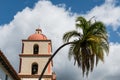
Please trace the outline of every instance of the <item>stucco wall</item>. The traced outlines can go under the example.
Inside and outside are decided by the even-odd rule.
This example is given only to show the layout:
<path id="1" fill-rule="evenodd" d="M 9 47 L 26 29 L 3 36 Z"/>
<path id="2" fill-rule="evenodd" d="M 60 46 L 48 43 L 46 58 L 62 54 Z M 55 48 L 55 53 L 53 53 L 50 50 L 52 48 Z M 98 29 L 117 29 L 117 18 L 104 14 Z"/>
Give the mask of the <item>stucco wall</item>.
<path id="1" fill-rule="evenodd" d="M 0 80 L 5 80 L 6 76 L 7 75 L 8 75 L 8 80 L 14 80 L 10 77 L 9 73 L 7 73 L 7 72 L 3 66 L 2 66 L 0 62 Z"/>
<path id="2" fill-rule="evenodd" d="M 48 47 L 49 47 L 49 43 L 51 42 L 46 41 L 48 42 L 45 42 L 41 41 L 43 42 L 37 41 L 39 42 L 35 41 L 36 42 L 23 41 L 24 46 L 23 49 L 24 47 L 23 54 L 33 54 L 33 46 L 36 44 L 40 45 L 39 46 L 39 54 L 45 54 L 49 52 Z"/>
<path id="3" fill-rule="evenodd" d="M 20 74 L 32 75 L 31 74 L 31 69 L 32 71 L 31 67 L 32 69 L 32 63 L 37 63 L 38 65 L 38 74 L 40 74 L 44 67 L 48 59 L 48 57 L 36 57 L 38 58 L 34 57 L 23 57 L 22 60 L 21 69 L 21 73 Z M 53 72 L 48 73 L 48 68 L 45 73 L 47 75 L 53 74 L 51 73 Z"/>
<path id="4" fill-rule="evenodd" d="M 32 65 L 33 63 L 37 63 L 38 65 L 38 73 L 34 75 L 40 75 L 44 67 L 50 56 L 51 52 L 51 42 L 50 40 L 40 41 L 35 41 L 23 40 L 22 43 L 23 44 L 22 53 L 20 57 L 21 61 L 21 63 L 20 67 L 21 65 L 20 69 L 21 67 L 19 75 L 31 75 L 32 77 Z M 46 75 L 52 75 L 52 71 L 51 67 L 52 69 L 52 65 L 51 62 L 46 70 L 47 71 L 43 74 Z M 39 46 L 39 50 L 38 54 L 34 54 L 33 52 L 35 43 L 36 44 Z M 21 80 L 38 80 L 38 78 L 34 77 L 36 78 L 21 78 Z M 42 79 L 45 80 L 51 80 L 51 78 L 45 78 L 47 79 Z"/>

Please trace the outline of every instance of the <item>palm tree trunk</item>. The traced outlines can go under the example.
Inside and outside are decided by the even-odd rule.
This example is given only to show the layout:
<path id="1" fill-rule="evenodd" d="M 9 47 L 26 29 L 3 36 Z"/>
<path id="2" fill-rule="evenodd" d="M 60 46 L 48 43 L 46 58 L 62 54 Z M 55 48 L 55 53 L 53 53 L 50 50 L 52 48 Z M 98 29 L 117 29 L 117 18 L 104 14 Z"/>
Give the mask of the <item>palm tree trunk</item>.
<path id="1" fill-rule="evenodd" d="M 70 44 L 74 44 L 74 42 L 70 42 L 66 43 L 60 46 L 53 54 L 49 59 L 44 68 L 39 78 L 39 80 L 41 80 L 41 79 L 43 75 L 46 70 L 47 67 L 51 61 L 60 49 L 61 49 L 65 46 Z"/>

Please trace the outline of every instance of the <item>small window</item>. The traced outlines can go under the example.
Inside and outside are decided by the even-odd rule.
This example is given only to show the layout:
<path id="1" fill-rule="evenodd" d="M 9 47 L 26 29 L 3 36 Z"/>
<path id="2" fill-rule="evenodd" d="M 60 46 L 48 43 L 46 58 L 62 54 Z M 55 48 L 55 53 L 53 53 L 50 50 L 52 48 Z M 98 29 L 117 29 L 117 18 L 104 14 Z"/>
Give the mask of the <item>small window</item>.
<path id="1" fill-rule="evenodd" d="M 38 54 L 39 52 L 39 47 L 36 43 L 33 48 L 33 52 L 34 54 Z"/>
<path id="2" fill-rule="evenodd" d="M 32 66 L 32 75 L 34 75 L 38 73 L 38 64 L 37 63 L 33 63 Z"/>

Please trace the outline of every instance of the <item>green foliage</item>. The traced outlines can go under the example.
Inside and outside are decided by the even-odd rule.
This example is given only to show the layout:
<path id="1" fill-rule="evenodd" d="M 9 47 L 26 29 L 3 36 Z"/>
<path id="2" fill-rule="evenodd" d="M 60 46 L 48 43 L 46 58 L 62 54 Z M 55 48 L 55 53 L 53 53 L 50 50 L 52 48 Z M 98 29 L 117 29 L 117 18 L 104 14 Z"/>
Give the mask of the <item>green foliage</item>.
<path id="1" fill-rule="evenodd" d="M 83 76 L 86 72 L 87 77 L 89 72 L 89 71 L 93 71 L 94 66 L 95 62 L 97 66 L 99 60 L 104 61 L 104 53 L 109 53 L 109 45 L 107 33 L 105 25 L 101 22 L 98 21 L 97 23 L 96 20 L 93 24 L 90 19 L 88 22 L 86 19 L 82 17 L 78 17 L 76 20 L 76 30 L 72 31 L 70 31 L 64 34 L 63 39 L 64 42 L 67 43 L 65 42 L 70 42 L 70 40 L 71 38 L 74 43 L 75 44 L 71 44 L 69 50 L 69 58 L 70 60 L 72 56 L 73 57 L 75 61 L 76 64 L 77 62 L 78 67 L 81 67 L 82 68 Z M 78 29 L 82 29 L 83 33 L 78 32 L 77 28 Z"/>

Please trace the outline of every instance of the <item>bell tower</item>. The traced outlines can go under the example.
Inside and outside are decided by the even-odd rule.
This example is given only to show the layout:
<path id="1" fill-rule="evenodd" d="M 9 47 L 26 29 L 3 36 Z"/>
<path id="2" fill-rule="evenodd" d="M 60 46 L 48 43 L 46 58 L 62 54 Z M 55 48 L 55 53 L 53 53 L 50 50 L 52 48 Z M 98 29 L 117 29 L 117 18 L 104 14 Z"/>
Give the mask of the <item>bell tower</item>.
<path id="1" fill-rule="evenodd" d="M 50 56 L 51 56 L 52 50 L 51 51 L 52 45 L 51 40 L 48 40 L 46 36 L 43 33 L 42 35 L 42 30 L 40 29 L 36 29 L 36 32 L 28 37 L 28 39 L 24 40 L 22 40 L 22 53 L 18 56 L 20 56 L 20 62 L 19 71 L 19 75 L 21 79 L 22 80 L 38 80 L 40 75 L 42 71 Z M 43 76 L 42 80 L 56 80 L 55 73 L 52 72 L 52 65 L 53 67 L 52 61 L 47 68 L 46 71 Z"/>

